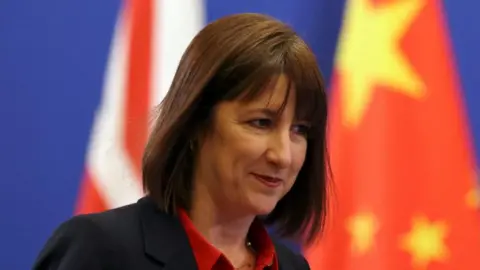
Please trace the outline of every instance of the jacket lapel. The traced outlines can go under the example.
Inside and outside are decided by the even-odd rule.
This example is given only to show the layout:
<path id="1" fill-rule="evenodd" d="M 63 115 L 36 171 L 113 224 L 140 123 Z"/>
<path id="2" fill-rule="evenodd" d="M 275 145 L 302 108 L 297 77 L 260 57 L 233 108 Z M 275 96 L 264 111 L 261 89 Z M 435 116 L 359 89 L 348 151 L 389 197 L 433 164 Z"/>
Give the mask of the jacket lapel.
<path id="1" fill-rule="evenodd" d="M 159 210 L 151 198 L 145 197 L 138 201 L 140 205 L 140 215 L 145 252 L 148 256 L 157 261 L 163 270 L 196 270 L 197 266 L 194 255 L 189 243 L 188 238 L 178 218 L 167 214 Z M 290 261 L 286 259 L 288 257 L 284 247 L 274 241 L 276 251 L 278 260 L 279 270 L 294 269 Z"/>
<path id="2" fill-rule="evenodd" d="M 180 222 L 176 217 L 166 214 L 158 209 L 152 199 L 145 197 L 139 201 L 141 211 L 140 213 L 141 217 L 145 253 L 162 265 L 164 270 L 184 270 L 197 269 L 197 267 L 194 255 L 189 244 L 188 238 Z"/>

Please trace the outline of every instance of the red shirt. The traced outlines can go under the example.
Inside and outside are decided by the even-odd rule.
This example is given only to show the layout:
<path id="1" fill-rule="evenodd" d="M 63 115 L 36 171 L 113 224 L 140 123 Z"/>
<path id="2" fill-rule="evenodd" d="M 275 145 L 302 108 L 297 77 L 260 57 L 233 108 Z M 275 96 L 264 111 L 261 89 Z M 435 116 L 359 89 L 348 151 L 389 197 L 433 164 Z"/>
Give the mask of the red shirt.
<path id="1" fill-rule="evenodd" d="M 235 269 L 224 255 L 206 240 L 195 227 L 185 211 L 182 210 L 178 211 L 180 220 L 186 232 L 196 260 L 198 268 L 198 270 L 233 270 Z M 270 267 L 271 270 L 278 270 L 278 265 L 274 245 L 261 221 L 255 220 L 250 228 L 249 237 L 253 248 L 256 252 L 256 261 L 255 270 L 262 270 L 266 267 Z"/>

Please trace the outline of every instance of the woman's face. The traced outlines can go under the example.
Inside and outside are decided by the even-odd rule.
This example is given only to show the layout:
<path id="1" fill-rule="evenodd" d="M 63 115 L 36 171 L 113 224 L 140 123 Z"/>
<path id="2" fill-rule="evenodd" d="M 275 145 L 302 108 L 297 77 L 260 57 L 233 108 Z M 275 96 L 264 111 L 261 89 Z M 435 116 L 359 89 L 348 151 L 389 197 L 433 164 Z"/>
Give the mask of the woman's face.
<path id="1" fill-rule="evenodd" d="M 257 215 L 264 215 L 270 213 L 281 198 L 291 189 L 304 162 L 307 148 L 307 141 L 305 135 L 308 129 L 308 123 L 300 122 L 295 119 L 295 90 L 292 86 L 285 108 L 281 114 L 276 113 L 285 99 L 288 83 L 286 76 L 280 76 L 278 80 L 274 82 L 257 98 L 250 102 L 240 100 L 224 102 L 217 105 L 213 115 L 211 128 L 201 142 L 198 157 L 195 184 L 197 188 L 204 190 L 215 204 L 240 212 Z"/>

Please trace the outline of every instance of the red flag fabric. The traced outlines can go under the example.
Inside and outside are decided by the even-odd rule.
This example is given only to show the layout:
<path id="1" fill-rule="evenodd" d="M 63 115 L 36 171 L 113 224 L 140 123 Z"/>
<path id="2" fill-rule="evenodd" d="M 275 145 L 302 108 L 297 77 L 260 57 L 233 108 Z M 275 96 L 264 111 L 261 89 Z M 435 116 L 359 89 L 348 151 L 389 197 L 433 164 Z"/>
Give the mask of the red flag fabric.
<path id="1" fill-rule="evenodd" d="M 480 269 L 480 223 L 476 207 L 478 200 L 475 184 L 475 165 L 460 89 L 449 42 L 441 1 L 415 0 L 348 0 L 337 53 L 332 88 L 329 134 L 329 149 L 331 157 L 335 191 L 324 236 L 315 244 L 304 250 L 312 269 L 358 270 L 457 269 Z"/>

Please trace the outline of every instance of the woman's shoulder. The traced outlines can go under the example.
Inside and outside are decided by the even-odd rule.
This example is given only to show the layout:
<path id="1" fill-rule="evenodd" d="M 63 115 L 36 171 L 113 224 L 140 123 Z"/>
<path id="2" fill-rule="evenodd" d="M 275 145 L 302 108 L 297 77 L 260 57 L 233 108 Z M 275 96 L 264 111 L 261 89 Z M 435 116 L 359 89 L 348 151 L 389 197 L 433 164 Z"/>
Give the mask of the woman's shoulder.
<path id="1" fill-rule="evenodd" d="M 136 242 L 140 245 L 138 236 L 132 234 L 141 231 L 135 227 L 140 226 L 137 217 L 140 207 L 136 204 L 129 205 L 97 213 L 78 215 L 70 218 L 59 225 L 54 231 L 43 247 L 38 256 L 33 269 L 99 269 L 105 267 L 116 269 L 122 269 L 121 254 L 128 253 L 130 249 L 134 248 Z M 126 246 L 124 243 L 130 243 Z M 59 268 L 61 264 L 63 268 Z"/>
<path id="2" fill-rule="evenodd" d="M 83 235 L 84 236 L 95 236 L 98 238 L 104 238 L 121 239 L 129 234 L 126 232 L 139 231 L 132 228 L 139 226 L 138 218 L 141 210 L 139 203 L 135 203 L 107 210 L 102 212 L 76 215 L 61 223 L 55 231 L 53 235 L 65 235 L 70 237 Z M 97 241 L 94 237 L 91 241 Z"/>
<path id="3" fill-rule="evenodd" d="M 294 252 L 288 247 L 280 241 L 276 239 L 273 239 L 273 243 L 274 243 L 279 263 L 282 267 L 282 269 L 291 269 L 306 270 L 310 269 L 309 265 L 307 261 L 302 254 Z"/>

